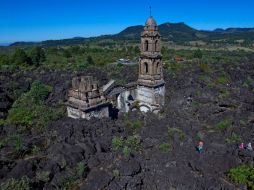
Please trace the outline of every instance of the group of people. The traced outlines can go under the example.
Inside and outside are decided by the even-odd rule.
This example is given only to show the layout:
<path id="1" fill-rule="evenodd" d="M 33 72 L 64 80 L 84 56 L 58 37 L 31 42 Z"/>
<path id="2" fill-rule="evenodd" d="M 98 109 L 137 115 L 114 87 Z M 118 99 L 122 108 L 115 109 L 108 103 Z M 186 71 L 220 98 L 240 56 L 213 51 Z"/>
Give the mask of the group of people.
<path id="1" fill-rule="evenodd" d="M 245 148 L 244 143 L 242 143 L 239 145 L 239 149 L 241 150 L 244 150 L 245 149 L 249 151 L 253 151 L 252 145 L 250 141 Z M 196 150 L 200 153 L 202 153 L 204 150 L 203 145 L 204 147 L 204 142 L 203 141 L 199 141 L 197 147 L 196 145 Z"/>
<path id="2" fill-rule="evenodd" d="M 253 145 L 249 142 L 245 148 L 244 143 L 242 143 L 239 145 L 239 149 L 242 150 L 246 149 L 250 151 L 254 150 L 253 149 L 252 146 Z"/>

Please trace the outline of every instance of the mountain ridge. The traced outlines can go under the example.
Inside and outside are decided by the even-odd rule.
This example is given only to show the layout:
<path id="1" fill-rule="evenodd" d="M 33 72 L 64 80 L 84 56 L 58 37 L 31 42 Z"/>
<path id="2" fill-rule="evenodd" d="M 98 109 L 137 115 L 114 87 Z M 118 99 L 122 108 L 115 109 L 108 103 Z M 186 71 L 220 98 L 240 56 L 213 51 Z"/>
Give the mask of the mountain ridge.
<path id="1" fill-rule="evenodd" d="M 246 40 L 254 42 L 254 28 L 230 28 L 224 29 L 218 28 L 214 30 L 210 31 L 200 30 L 193 28 L 183 22 L 173 23 L 168 22 L 158 25 L 160 33 L 164 41 L 168 41 L 179 42 L 179 43 L 198 40 L 208 41 L 207 42 L 215 40 L 225 39 L 229 41 L 236 40 Z M 47 40 L 39 42 L 14 42 L 8 46 L 29 46 L 33 45 L 50 46 L 73 45 L 83 44 L 89 42 L 99 40 L 109 40 L 107 39 L 116 40 L 139 40 L 142 31 L 144 26 L 140 25 L 137 25 L 128 27 L 116 34 L 103 35 L 94 37 L 75 37 L 66 39 L 52 40 Z"/>

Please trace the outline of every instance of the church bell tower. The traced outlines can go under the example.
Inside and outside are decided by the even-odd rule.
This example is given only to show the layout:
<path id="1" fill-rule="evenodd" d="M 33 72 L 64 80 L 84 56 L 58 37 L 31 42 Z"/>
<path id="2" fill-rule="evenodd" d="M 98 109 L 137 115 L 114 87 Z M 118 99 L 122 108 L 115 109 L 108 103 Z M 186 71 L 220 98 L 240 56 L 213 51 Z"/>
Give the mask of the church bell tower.
<path id="1" fill-rule="evenodd" d="M 141 37 L 141 54 L 139 62 L 139 76 L 138 83 L 142 85 L 149 86 L 156 86 L 161 84 L 164 83 L 162 69 L 162 59 L 160 43 L 160 39 L 161 37 L 158 31 L 158 27 L 155 21 L 151 15 L 146 22 L 144 29 L 144 32 L 142 32 Z"/>
<path id="2" fill-rule="evenodd" d="M 161 48 L 161 39 L 156 22 L 151 15 L 147 20 L 145 24 L 144 30 L 141 35 L 141 53 L 139 61 L 139 75 L 137 83 L 138 83 L 137 90 L 137 99 L 140 103 L 140 107 L 141 111 L 148 111 L 157 112 L 164 105 L 165 83 L 163 77 L 163 70 Z"/>

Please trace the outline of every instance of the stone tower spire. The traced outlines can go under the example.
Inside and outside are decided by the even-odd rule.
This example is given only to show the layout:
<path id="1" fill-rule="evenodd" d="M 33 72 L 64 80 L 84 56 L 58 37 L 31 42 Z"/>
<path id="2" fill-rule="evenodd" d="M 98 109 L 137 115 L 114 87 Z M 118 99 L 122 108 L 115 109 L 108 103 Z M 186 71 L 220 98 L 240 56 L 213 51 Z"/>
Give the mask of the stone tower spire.
<path id="1" fill-rule="evenodd" d="M 160 85 L 164 83 L 163 76 L 162 67 L 162 63 L 161 46 L 160 48 L 161 41 L 160 39 L 161 37 L 158 31 L 158 27 L 156 23 L 156 22 L 152 16 L 150 16 L 147 20 L 145 24 L 144 30 L 141 35 L 141 54 L 139 62 L 139 75 L 138 82 L 140 85 L 149 86 L 155 86 Z"/>
<path id="2" fill-rule="evenodd" d="M 141 53 L 139 61 L 139 75 L 137 83 L 137 99 L 140 103 L 140 109 L 145 112 L 150 111 L 155 113 L 159 111 L 164 104 L 165 90 L 165 83 L 163 77 L 163 70 L 161 48 L 161 37 L 159 33 L 157 23 L 151 15 L 147 20 L 145 24 L 144 30 L 141 35 Z"/>

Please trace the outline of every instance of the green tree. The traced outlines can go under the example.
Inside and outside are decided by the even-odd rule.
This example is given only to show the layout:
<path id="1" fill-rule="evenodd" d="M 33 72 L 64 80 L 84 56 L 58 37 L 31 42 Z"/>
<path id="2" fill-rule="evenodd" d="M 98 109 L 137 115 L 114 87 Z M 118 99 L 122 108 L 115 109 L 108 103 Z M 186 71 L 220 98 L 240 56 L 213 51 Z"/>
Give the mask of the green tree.
<path id="1" fill-rule="evenodd" d="M 70 52 L 75 55 L 83 54 L 82 53 L 81 48 L 78 46 L 73 46 L 70 48 Z"/>
<path id="2" fill-rule="evenodd" d="M 51 47 L 47 48 L 48 55 L 49 54 L 54 54 L 54 55 L 58 54 L 58 49 L 55 47 Z"/>
<path id="3" fill-rule="evenodd" d="M 163 55 L 167 53 L 168 51 L 168 49 L 164 46 L 162 46 L 161 51 Z"/>
<path id="4" fill-rule="evenodd" d="M 17 65 L 19 65 L 26 64 L 31 65 L 32 62 L 30 58 L 23 49 L 17 48 L 12 57 L 12 62 Z"/>
<path id="5" fill-rule="evenodd" d="M 198 59 L 202 59 L 203 55 L 202 51 L 199 49 L 195 51 L 193 57 Z"/>
<path id="6" fill-rule="evenodd" d="M 40 47 L 33 47 L 30 53 L 30 57 L 32 61 L 33 64 L 37 66 L 39 66 L 42 62 L 46 61 L 44 60 L 46 59 L 44 50 Z"/>
<path id="7" fill-rule="evenodd" d="M 63 56 L 67 58 L 70 58 L 72 56 L 69 50 L 68 49 L 64 49 L 63 52 Z"/>
<path id="8" fill-rule="evenodd" d="M 89 55 L 87 58 L 87 63 L 90 65 L 94 65 L 95 64 L 93 58 Z"/>
<path id="9" fill-rule="evenodd" d="M 140 47 L 139 46 L 135 46 L 134 51 L 135 55 L 139 55 L 140 53 Z"/>
<path id="10" fill-rule="evenodd" d="M 9 63 L 9 56 L 4 54 L 1 54 L 0 57 L 0 66 L 3 65 L 8 65 Z"/>

